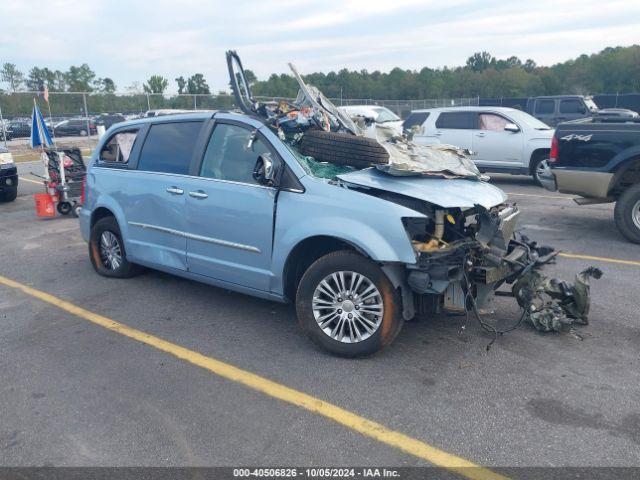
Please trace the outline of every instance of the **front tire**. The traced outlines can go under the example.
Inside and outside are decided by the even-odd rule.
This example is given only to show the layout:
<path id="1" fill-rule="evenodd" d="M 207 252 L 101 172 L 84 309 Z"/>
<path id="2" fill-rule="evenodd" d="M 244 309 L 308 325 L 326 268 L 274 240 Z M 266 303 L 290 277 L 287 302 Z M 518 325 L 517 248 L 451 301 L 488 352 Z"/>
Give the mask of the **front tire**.
<path id="1" fill-rule="evenodd" d="M 614 213 L 614 219 L 617 227 L 626 239 L 634 243 L 640 244 L 640 184 L 636 184 L 626 189 L 616 202 Z"/>
<path id="2" fill-rule="evenodd" d="M 91 230 L 89 245 L 89 254 L 92 265 L 97 273 L 103 276 L 115 278 L 129 278 L 139 273 L 140 267 L 128 261 L 126 257 L 126 253 L 118 224 L 114 217 L 110 216 L 101 219 L 96 222 Z"/>
<path id="3" fill-rule="evenodd" d="M 13 186 L 11 187 L 5 187 L 5 188 L 4 192 L 0 193 L 0 201 L 5 202 L 10 202 L 14 201 L 17 197 L 17 190 L 18 190 L 17 186 Z"/>
<path id="4" fill-rule="evenodd" d="M 296 297 L 296 307 L 300 325 L 315 344 L 334 355 L 353 358 L 371 355 L 392 342 L 398 334 L 403 324 L 400 296 L 384 273 L 376 263 L 357 253 L 344 250 L 325 255 L 312 264 L 304 274 L 299 284 Z"/>

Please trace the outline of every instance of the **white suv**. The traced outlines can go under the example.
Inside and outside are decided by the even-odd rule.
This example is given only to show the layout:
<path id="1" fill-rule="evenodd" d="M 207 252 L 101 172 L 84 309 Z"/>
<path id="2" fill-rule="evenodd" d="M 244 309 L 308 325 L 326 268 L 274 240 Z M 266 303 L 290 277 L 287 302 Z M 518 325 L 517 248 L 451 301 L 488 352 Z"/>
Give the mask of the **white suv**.
<path id="1" fill-rule="evenodd" d="M 404 123 L 404 131 L 414 130 L 414 142 L 424 144 L 449 144 L 472 150 L 472 158 L 481 171 L 531 175 L 536 183 L 540 186 L 539 176 L 547 167 L 553 134 L 553 130 L 532 116 L 519 110 L 501 107 L 453 107 L 419 110 L 413 110 Z"/>

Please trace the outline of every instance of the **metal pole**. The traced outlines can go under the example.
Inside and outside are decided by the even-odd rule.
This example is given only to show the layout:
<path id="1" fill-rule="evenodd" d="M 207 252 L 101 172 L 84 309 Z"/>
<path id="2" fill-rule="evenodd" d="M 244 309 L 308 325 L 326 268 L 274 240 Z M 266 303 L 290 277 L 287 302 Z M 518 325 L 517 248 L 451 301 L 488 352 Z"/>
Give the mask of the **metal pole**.
<path id="1" fill-rule="evenodd" d="M 56 144 L 54 128 L 53 124 L 52 117 L 50 102 L 48 100 L 47 103 L 48 111 L 49 115 L 49 119 L 51 124 L 51 134 L 53 142 L 54 149 L 58 149 Z"/>
<path id="2" fill-rule="evenodd" d="M 194 110 L 197 110 L 197 94 L 195 94 L 194 97 Z"/>
<path id="3" fill-rule="evenodd" d="M 151 110 L 150 104 L 149 93 L 146 93 L 146 97 L 148 109 L 148 111 Z"/>
<path id="4" fill-rule="evenodd" d="M 2 127 L 4 144 L 6 149 L 7 145 L 6 130 L 2 114 L 2 109 L 0 104 L 0 123 Z"/>
<path id="5" fill-rule="evenodd" d="M 86 122 L 87 130 L 87 139 L 89 147 L 91 147 L 91 143 L 90 136 L 91 138 L 90 123 L 88 111 L 86 98 L 86 94 L 84 92 L 83 95 L 83 101 L 85 113 Z"/>

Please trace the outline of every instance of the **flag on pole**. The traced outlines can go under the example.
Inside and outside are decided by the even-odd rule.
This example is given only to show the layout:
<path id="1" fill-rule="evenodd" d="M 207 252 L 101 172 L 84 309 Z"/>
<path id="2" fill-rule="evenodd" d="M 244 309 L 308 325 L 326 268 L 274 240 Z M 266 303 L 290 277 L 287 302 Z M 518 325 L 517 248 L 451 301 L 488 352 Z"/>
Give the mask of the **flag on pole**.
<path id="1" fill-rule="evenodd" d="M 52 146 L 53 142 L 50 135 L 43 117 L 37 106 L 35 98 L 34 99 L 34 104 L 31 122 L 31 133 L 30 142 L 31 148 L 41 147 L 39 146 L 48 147 Z"/>
<path id="2" fill-rule="evenodd" d="M 43 97 L 46 102 L 49 103 L 49 90 L 47 85 L 44 85 L 43 93 Z"/>

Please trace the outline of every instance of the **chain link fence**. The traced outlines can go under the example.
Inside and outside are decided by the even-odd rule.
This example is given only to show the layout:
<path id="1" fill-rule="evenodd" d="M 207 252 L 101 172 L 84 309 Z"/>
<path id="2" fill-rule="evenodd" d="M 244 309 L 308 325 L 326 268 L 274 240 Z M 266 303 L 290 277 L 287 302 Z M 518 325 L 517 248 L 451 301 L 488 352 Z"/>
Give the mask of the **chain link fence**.
<path id="1" fill-rule="evenodd" d="M 85 143 L 90 146 L 95 144 L 97 137 L 94 128 L 88 128 L 98 115 L 118 113 L 129 119 L 145 115 L 148 111 L 169 109 L 190 110 L 206 110 L 229 109 L 234 107 L 234 97 L 228 94 L 185 94 L 173 95 L 140 93 L 130 94 L 114 94 L 79 92 L 49 92 L 49 103 L 45 102 L 40 92 L 16 92 L 12 93 L 0 93 L 0 140 L 4 138 L 3 131 L 9 123 L 19 121 L 29 122 L 35 99 L 47 122 L 52 128 L 60 122 L 69 119 L 85 119 L 87 126 Z M 415 100 L 332 98 L 332 102 L 339 106 L 346 105 L 376 105 L 386 107 L 402 118 L 406 118 L 412 110 L 431 108 L 457 106 L 499 105 L 524 109 L 528 98 L 491 98 L 474 97 L 470 98 L 448 98 Z M 594 99 L 601 108 L 611 107 L 628 108 L 640 111 L 640 94 L 609 94 L 595 95 Z M 261 100 L 276 101 L 283 99 L 278 97 L 256 97 Z"/>

